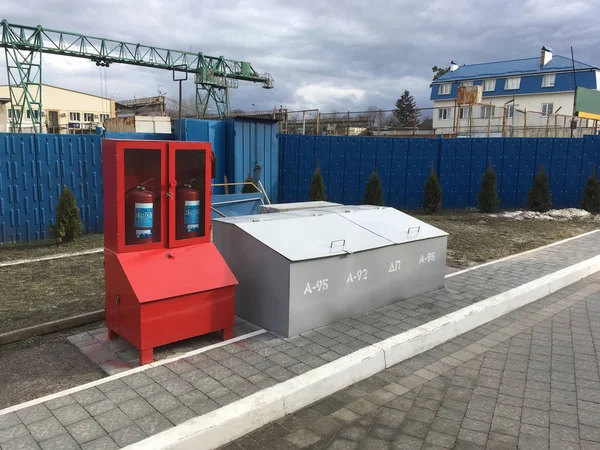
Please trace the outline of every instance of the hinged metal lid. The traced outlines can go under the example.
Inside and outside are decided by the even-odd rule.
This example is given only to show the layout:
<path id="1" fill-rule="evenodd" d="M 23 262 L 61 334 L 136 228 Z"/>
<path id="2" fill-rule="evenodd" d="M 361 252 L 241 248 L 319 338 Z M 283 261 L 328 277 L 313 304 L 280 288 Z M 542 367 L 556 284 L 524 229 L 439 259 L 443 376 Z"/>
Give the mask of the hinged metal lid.
<path id="1" fill-rule="evenodd" d="M 300 261 L 353 253 L 391 245 L 390 241 L 335 214 L 297 216 L 290 214 L 287 220 L 268 220 L 257 222 L 236 223 L 237 226 L 290 261 Z"/>
<path id="2" fill-rule="evenodd" d="M 340 213 L 340 216 L 396 244 L 441 237 L 449 234 L 420 220 L 399 211 L 393 208 L 381 207 L 371 207 L 373 208 L 356 210 L 348 213 Z"/>

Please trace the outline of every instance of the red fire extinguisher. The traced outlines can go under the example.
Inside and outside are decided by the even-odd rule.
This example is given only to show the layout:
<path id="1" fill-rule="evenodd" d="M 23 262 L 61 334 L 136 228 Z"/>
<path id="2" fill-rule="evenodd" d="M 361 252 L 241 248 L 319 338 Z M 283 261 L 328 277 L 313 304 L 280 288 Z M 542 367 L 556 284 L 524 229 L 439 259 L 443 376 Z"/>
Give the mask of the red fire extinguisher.
<path id="1" fill-rule="evenodd" d="M 153 242 L 153 217 L 154 193 L 146 189 L 143 182 L 142 184 L 129 189 L 125 194 L 126 222 L 126 244 L 144 244 Z"/>
<path id="2" fill-rule="evenodd" d="M 183 186 L 177 189 L 176 194 L 176 239 L 184 239 L 198 237 L 200 236 L 200 191 L 192 187 L 193 179 L 181 185 Z"/>

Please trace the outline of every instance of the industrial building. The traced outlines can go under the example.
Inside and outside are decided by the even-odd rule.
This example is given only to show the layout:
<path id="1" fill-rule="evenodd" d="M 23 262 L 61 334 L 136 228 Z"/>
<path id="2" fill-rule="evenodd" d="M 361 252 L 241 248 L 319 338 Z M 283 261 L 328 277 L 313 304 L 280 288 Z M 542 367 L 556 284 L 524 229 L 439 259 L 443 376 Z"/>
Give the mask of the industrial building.
<path id="1" fill-rule="evenodd" d="M 41 95 L 43 99 L 43 108 L 41 112 L 42 120 L 42 132 L 54 134 L 69 134 L 94 133 L 97 127 L 102 125 L 106 119 L 115 117 L 115 100 L 46 84 L 41 84 Z M 11 107 L 9 89 L 9 85 L 1 85 L 0 90 L 0 132 L 11 132 L 11 118 L 16 118 L 23 113 L 20 107 Z M 32 132 L 34 128 L 30 110 L 25 110 L 22 122 L 22 132 Z"/>

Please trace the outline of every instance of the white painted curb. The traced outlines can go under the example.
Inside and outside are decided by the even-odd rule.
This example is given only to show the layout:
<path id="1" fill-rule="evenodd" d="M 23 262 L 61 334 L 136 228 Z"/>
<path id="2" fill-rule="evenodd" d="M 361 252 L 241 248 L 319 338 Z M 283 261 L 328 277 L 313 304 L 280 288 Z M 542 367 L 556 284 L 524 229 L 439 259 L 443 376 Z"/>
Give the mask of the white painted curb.
<path id="1" fill-rule="evenodd" d="M 194 418 L 176 427 L 125 448 L 132 450 L 179 449 L 209 450 L 215 449 L 315 402 L 333 393 L 482 325 L 600 271 L 600 256 L 596 256 L 462 309 L 406 332 L 365 348 L 292 379 L 252 395 L 205 415 Z"/>
<path id="2" fill-rule="evenodd" d="M 25 264 L 36 262 L 53 260 L 58 259 L 87 255 L 101 253 L 105 250 L 102 248 L 97 248 L 93 249 L 76 252 L 69 253 L 65 253 L 43 256 L 38 258 L 26 259 L 15 260 L 11 260 L 4 262 L 0 262 L 0 267 L 4 267 Z"/>

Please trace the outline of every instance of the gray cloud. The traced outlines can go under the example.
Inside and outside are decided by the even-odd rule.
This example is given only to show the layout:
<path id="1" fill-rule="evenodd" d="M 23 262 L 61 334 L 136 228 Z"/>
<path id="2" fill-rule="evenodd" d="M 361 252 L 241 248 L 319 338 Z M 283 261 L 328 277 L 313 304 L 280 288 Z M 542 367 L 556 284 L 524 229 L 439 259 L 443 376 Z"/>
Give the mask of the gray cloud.
<path id="1" fill-rule="evenodd" d="M 211 0 L 129 1 L 101 0 L 91 3 L 60 0 L 3 0 L 2 14 L 9 22 L 34 25 L 145 44 L 197 52 L 251 62 L 255 69 L 270 72 L 275 80 L 275 90 L 264 90 L 258 85 L 240 84 L 240 89 L 232 93 L 232 107 L 248 109 L 269 109 L 283 105 L 292 109 L 317 108 L 324 110 L 359 110 L 371 105 L 390 109 L 404 89 L 409 89 L 421 106 L 427 106 L 432 65 L 446 65 L 452 59 L 462 64 L 537 56 L 541 45 L 551 46 L 557 54 L 569 55 L 571 45 L 575 47 L 576 59 L 597 66 L 600 25 L 596 15 L 600 1 L 510 0 L 500 3 L 489 0 L 415 1 L 349 0 L 342 2 L 330 0 L 296 2 L 269 0 Z M 121 65 L 106 68 L 108 95 L 123 98 L 156 94 L 159 83 L 169 97 L 176 97 L 176 86 L 169 72 Z M 44 82 L 97 94 L 101 93 L 101 70 L 88 60 L 47 56 L 44 60 Z M 190 79 L 185 87 L 185 96 L 193 94 L 193 83 Z M 3 66 L 0 70 L 0 83 L 7 82 Z"/>

